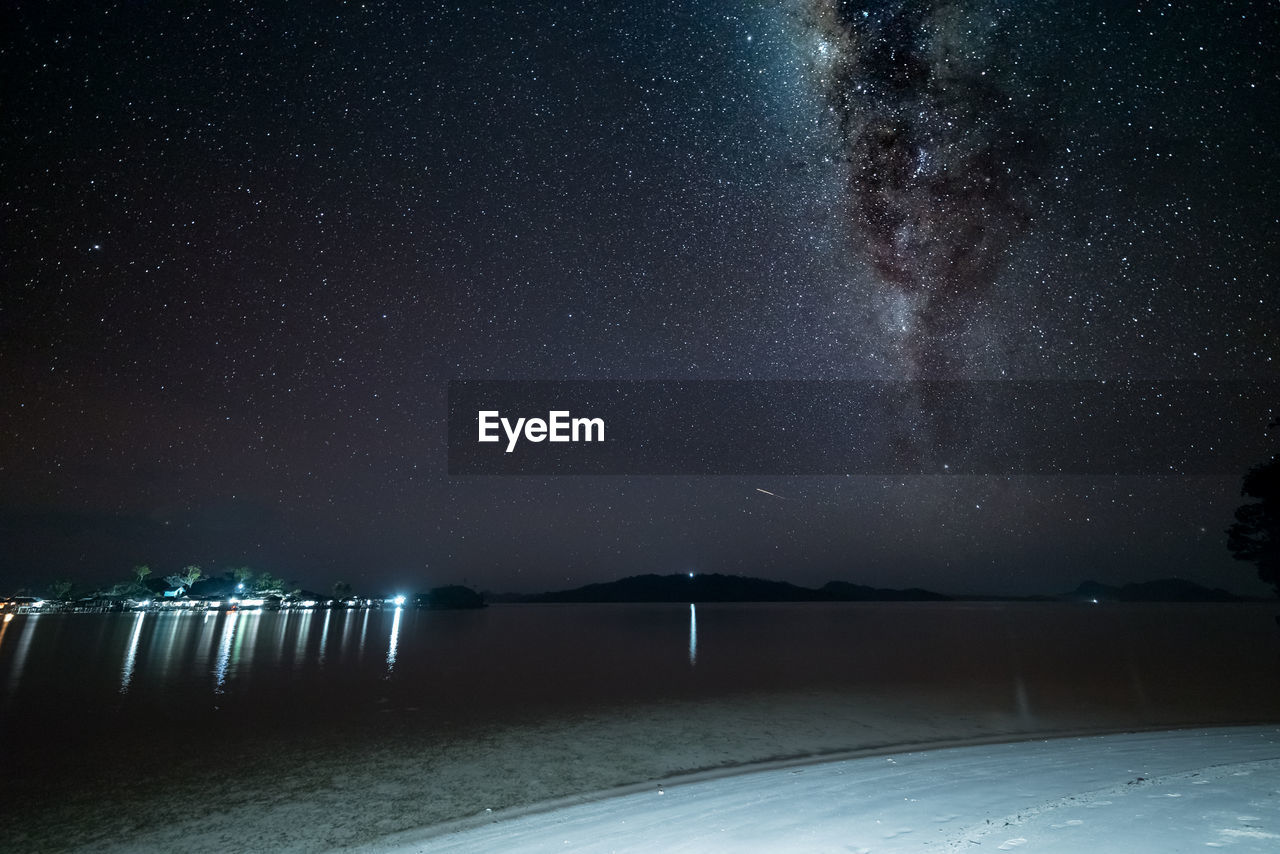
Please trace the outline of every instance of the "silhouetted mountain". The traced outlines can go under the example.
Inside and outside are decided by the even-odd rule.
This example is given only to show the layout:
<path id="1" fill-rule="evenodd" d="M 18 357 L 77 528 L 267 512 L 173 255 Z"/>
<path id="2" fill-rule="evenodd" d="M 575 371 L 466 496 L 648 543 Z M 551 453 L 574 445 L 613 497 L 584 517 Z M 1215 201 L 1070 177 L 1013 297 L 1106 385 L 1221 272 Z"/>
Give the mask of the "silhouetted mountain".
<path id="1" fill-rule="evenodd" d="M 817 592 L 784 582 L 715 574 L 673 575 L 661 576 L 650 574 L 630 577 L 611 582 L 592 584 L 575 589 L 530 595 L 522 600 L 529 602 L 697 602 L 722 601 L 813 601 L 821 598 Z"/>
<path id="2" fill-rule="evenodd" d="M 873 587 L 842 581 L 832 581 L 815 590 L 785 582 L 721 574 L 665 575 L 647 574 L 566 590 L 532 594 L 484 593 L 484 599 L 496 603 L 758 602 L 933 602 L 956 601 L 1039 602 L 1070 601 L 1153 602 L 1237 602 L 1256 601 L 1219 588 L 1211 589 L 1183 579 L 1165 579 L 1114 586 L 1086 580 L 1070 593 L 1058 595 L 1015 596 L 977 595 L 950 596 L 919 588 L 898 589 Z"/>
<path id="3" fill-rule="evenodd" d="M 1078 601 L 1089 600 L 1127 602 L 1239 602 L 1248 600 L 1221 588 L 1208 588 L 1196 583 L 1182 579 L 1170 578 L 1137 583 L 1131 583 L 1117 587 L 1093 581 L 1085 581 L 1071 593 L 1067 594 L 1062 598 Z"/>
<path id="4" fill-rule="evenodd" d="M 528 595 L 489 595 L 490 600 L 497 602 L 619 603 L 626 602 L 791 602 L 834 601 L 943 601 L 949 597 L 919 589 L 899 590 L 875 588 L 843 582 L 831 582 L 817 590 L 783 582 L 749 577 L 712 574 L 655 575 L 650 574 L 625 578 L 612 582 L 592 584 L 575 589 Z"/>
<path id="5" fill-rule="evenodd" d="M 884 588 L 877 588 L 840 581 L 831 581 L 819 589 L 828 594 L 833 601 L 952 601 L 952 597 L 919 588 L 910 588 L 903 590 Z"/>
<path id="6" fill-rule="evenodd" d="M 459 585 L 450 585 L 434 588 L 427 593 L 417 594 L 415 603 L 420 607 L 438 610 L 478 609 L 486 606 L 484 596 L 467 587 Z"/>

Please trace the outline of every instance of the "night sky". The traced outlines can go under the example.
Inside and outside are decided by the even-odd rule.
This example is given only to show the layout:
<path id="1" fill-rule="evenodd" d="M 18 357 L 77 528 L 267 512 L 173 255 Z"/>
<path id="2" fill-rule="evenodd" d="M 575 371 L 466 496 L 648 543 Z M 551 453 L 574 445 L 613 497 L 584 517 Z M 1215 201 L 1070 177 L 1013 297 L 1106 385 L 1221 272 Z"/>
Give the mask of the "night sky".
<path id="1" fill-rule="evenodd" d="M 1262 595 L 1252 567 L 1232 561 L 1224 546 L 1243 472 L 1221 477 L 447 477 L 445 384 L 456 379 L 1280 379 L 1276 234 L 1279 11 L 1274 3 L 954 2 L 646 2 L 385 4 L 384 3 L 6 3 L 0 40 L 0 595 L 67 576 L 88 587 L 123 580 L 138 562 L 162 575 L 194 562 L 212 574 L 244 563 L 322 591 L 341 579 L 370 594 L 464 582 L 490 591 L 556 589 L 644 572 L 733 572 L 817 585 L 831 579 L 958 592 L 1057 593 L 1088 577 L 1111 583 L 1174 576 Z"/>

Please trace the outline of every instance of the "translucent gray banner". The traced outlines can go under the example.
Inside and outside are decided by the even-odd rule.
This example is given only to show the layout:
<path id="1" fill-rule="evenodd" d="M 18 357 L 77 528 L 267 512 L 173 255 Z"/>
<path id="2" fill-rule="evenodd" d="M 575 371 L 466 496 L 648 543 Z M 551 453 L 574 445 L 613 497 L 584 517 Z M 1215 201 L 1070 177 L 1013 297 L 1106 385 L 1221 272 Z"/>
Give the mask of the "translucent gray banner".
<path id="1" fill-rule="evenodd" d="M 821 382 L 747 381 L 456 381 L 449 383 L 448 446 L 450 475 L 892 475 L 949 474 L 1239 475 L 1275 450 L 1265 431 L 1279 401 L 1280 383 L 1160 381 Z"/>

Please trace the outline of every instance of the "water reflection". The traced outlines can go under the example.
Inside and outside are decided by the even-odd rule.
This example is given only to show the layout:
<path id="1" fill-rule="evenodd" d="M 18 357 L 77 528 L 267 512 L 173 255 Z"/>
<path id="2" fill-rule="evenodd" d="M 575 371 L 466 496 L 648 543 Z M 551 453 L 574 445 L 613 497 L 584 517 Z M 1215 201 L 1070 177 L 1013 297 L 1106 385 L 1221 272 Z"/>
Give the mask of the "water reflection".
<path id="1" fill-rule="evenodd" d="M 350 636 L 355 617 L 353 613 L 345 610 L 342 614 L 342 623 L 339 636 L 338 643 L 344 662 L 348 657 L 350 649 Z"/>
<path id="2" fill-rule="evenodd" d="M 257 642 L 257 635 L 263 619 L 263 613 L 260 608 L 245 613 L 243 623 L 237 632 L 232 648 L 231 663 L 237 665 L 237 672 L 248 672 L 253 662 L 254 655 L 259 649 Z"/>
<path id="3" fill-rule="evenodd" d="M 301 621 L 295 639 L 293 660 L 296 666 L 305 661 L 306 657 L 306 645 L 309 638 L 314 616 L 313 612 L 308 612 L 301 616 Z"/>
<path id="4" fill-rule="evenodd" d="M 146 613 L 140 611 L 136 615 L 130 638 L 128 644 L 121 675 L 119 693 L 127 693 L 133 674 L 137 651 L 142 628 Z"/>
<path id="5" fill-rule="evenodd" d="M 10 624 L 13 622 L 14 615 L 10 613 L 4 616 L 3 622 L 0 626 L 0 648 L 3 648 L 4 638 L 9 629 Z M 16 681 L 16 670 L 12 680 Z"/>
<path id="6" fill-rule="evenodd" d="M 235 634 L 235 628 L 239 614 L 236 610 L 227 614 L 220 643 L 215 668 L 215 693 L 224 693 L 225 680 L 230 658 L 232 641 Z"/>
<path id="7" fill-rule="evenodd" d="M 691 603 L 689 607 L 690 611 L 689 634 L 689 662 L 691 666 L 696 665 L 697 651 L 697 628 L 696 605 Z"/>
<path id="8" fill-rule="evenodd" d="M 20 615 L 0 630 L 0 730 L 14 737 L 13 720 L 34 731 L 48 728 L 49 710 L 108 710 L 111 715 L 83 714 L 84 727 L 131 727 L 154 738 L 180 733 L 182 721 L 218 705 L 250 720 L 289 729 L 331 722 L 343 734 L 385 720 L 381 708 L 418 709 L 421 721 L 524 720 L 552 709 L 644 708 L 672 699 L 715 702 L 743 696 L 796 697 L 795 721 L 833 710 L 854 720 L 869 697 L 885 711 L 919 707 L 920 732 L 953 719 L 971 721 L 974 731 L 1040 731 L 1061 721 L 1078 727 L 1206 720 L 1276 719 L 1280 692 L 1273 658 L 1243 653 L 1274 637 L 1274 608 L 1246 605 L 1131 608 L 1113 615 L 1066 605 L 715 605 L 704 614 L 688 602 L 634 606 L 497 607 L 479 614 L 412 612 L 392 607 L 374 612 L 153 613 Z M 699 656 L 699 618 L 713 630 L 713 655 Z M 681 616 L 687 623 L 684 661 L 674 647 Z M 1179 633 L 1189 619 L 1208 627 L 1193 640 Z M 392 706 L 377 704 L 394 682 Z M 409 658 L 399 661 L 401 635 Z"/>
<path id="9" fill-rule="evenodd" d="M 321 667 L 324 665 L 329 627 L 332 611 L 327 609 L 325 613 L 323 625 L 320 640 L 320 646 L 318 656 L 318 663 Z"/>
<path id="10" fill-rule="evenodd" d="M 402 611 L 402 607 L 396 607 L 390 635 L 389 646 L 386 660 L 388 675 L 392 672 L 396 662 L 399 630 Z"/>
<path id="11" fill-rule="evenodd" d="M 26 614 L 20 624 L 20 630 L 17 641 L 17 647 L 14 657 L 12 670 L 9 681 L 9 688 L 10 694 L 15 690 L 20 679 L 31 644 L 39 614 Z"/>
<path id="12" fill-rule="evenodd" d="M 367 632 L 368 623 L 370 611 L 367 608 L 364 613 L 359 643 L 359 656 L 362 660 L 365 646 L 365 640 Z"/>
<path id="13" fill-rule="evenodd" d="M 273 663 L 275 669 L 279 670 L 283 660 L 284 652 L 284 644 L 294 613 L 293 611 L 285 611 L 282 619 L 277 621 L 275 635 Z"/>

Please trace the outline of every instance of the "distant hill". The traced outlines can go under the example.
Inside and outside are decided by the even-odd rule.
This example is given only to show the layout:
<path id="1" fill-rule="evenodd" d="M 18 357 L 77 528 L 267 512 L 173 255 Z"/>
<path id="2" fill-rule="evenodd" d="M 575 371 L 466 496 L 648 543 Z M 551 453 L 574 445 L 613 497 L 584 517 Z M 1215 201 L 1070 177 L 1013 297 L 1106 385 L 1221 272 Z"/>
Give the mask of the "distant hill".
<path id="1" fill-rule="evenodd" d="M 1221 588 L 1208 588 L 1194 582 L 1175 578 L 1169 578 L 1143 582 L 1126 584 L 1118 587 L 1104 584 L 1094 581 L 1085 581 L 1072 592 L 1061 597 L 1073 601 L 1090 600 L 1124 602 L 1240 602 L 1248 600 Z"/>
<path id="2" fill-rule="evenodd" d="M 832 601 L 952 601 L 952 597 L 919 588 L 897 589 L 872 587 L 840 581 L 830 581 L 820 589 L 830 595 Z"/>
<path id="3" fill-rule="evenodd" d="M 1239 596 L 1221 588 L 1208 588 L 1194 582 L 1173 578 L 1114 586 L 1092 581 L 1084 581 L 1072 592 L 1056 595 L 1016 596 L 946 595 L 919 588 L 898 589 L 873 587 L 844 581 L 831 581 L 818 588 L 809 588 L 785 582 L 743 576 L 709 573 L 664 575 L 646 574 L 565 590 L 531 594 L 485 593 L 484 600 L 495 603 L 764 602 L 941 602 L 945 601 L 1048 602 L 1085 602 L 1094 600 L 1116 602 L 1233 602 L 1265 601 Z"/>
<path id="4" fill-rule="evenodd" d="M 785 582 L 710 573 L 657 576 L 653 574 L 633 576 L 610 582 L 592 584 L 568 590 L 526 595 L 496 594 L 487 597 L 494 602 L 560 603 L 686 602 L 808 602 L 839 601 L 946 601 L 948 597 L 921 589 L 899 590 L 876 588 L 844 582 L 830 582 L 817 590 Z"/>
<path id="5" fill-rule="evenodd" d="M 450 585 L 433 588 L 429 592 L 418 594 L 415 598 L 416 606 L 437 610 L 460 610 L 484 608 L 486 605 L 484 596 L 467 587 L 459 585 Z"/>

